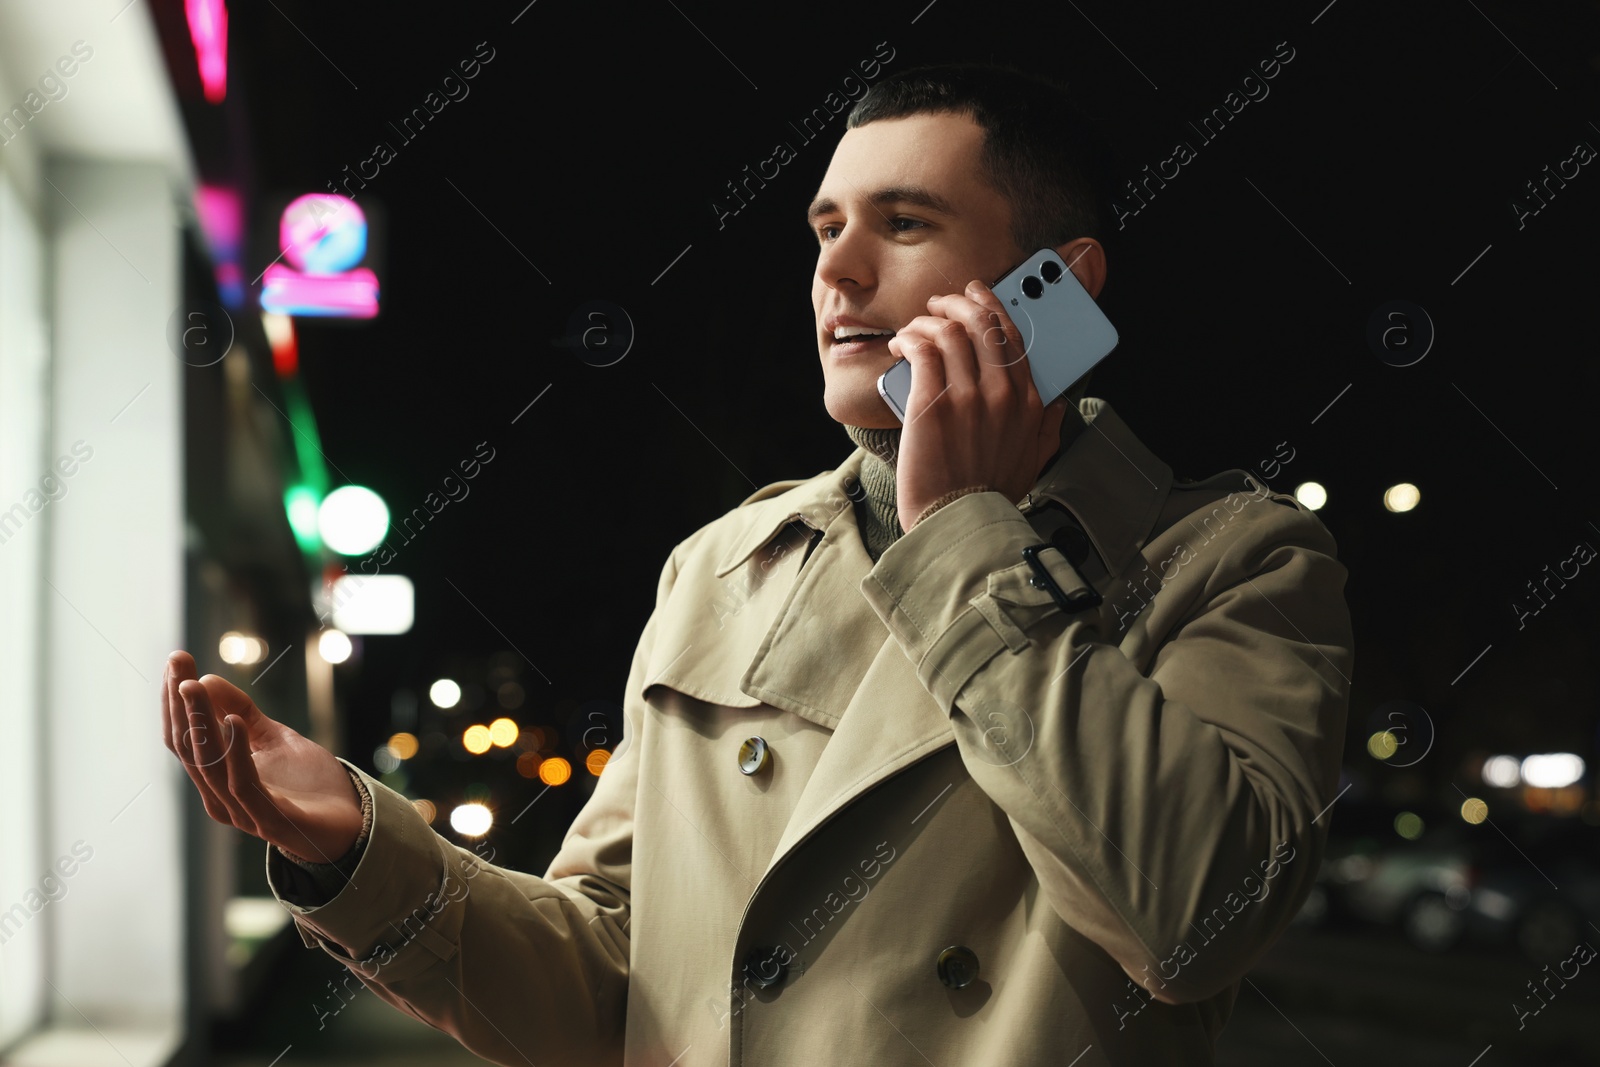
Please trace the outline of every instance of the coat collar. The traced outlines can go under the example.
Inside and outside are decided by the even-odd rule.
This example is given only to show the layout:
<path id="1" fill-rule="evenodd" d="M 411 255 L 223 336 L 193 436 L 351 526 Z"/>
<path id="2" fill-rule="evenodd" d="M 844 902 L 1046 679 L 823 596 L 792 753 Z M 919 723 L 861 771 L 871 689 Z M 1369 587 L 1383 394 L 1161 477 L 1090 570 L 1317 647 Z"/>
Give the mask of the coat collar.
<path id="1" fill-rule="evenodd" d="M 1173 485 L 1173 471 L 1135 436 L 1106 400 L 1086 396 L 1075 411 L 1069 404 L 1065 417 L 1080 424 L 1068 445 L 1044 472 L 1021 507 L 1029 512 L 1046 498 L 1064 506 L 1084 529 L 1111 576 L 1123 573 L 1144 546 Z M 868 452 L 859 446 L 837 469 L 806 480 L 789 480 L 764 487 L 740 503 L 750 513 L 745 527 L 715 568 L 716 577 L 724 577 L 773 539 L 788 524 L 798 519 L 814 530 L 823 530 L 859 490 L 860 467 Z"/>
<path id="2" fill-rule="evenodd" d="M 740 502 L 739 509 L 750 513 L 745 526 L 716 566 L 715 577 L 723 578 L 769 542 L 786 526 L 798 519 L 815 531 L 824 530 L 838 513 L 850 504 L 850 493 L 859 494 L 860 468 L 867 451 L 858 447 L 837 469 L 817 475 L 811 479 L 783 481 L 763 487 Z"/>
<path id="3" fill-rule="evenodd" d="M 955 742 L 950 718 L 916 676 L 916 670 L 859 590 L 874 565 L 866 551 L 850 500 L 859 491 L 859 470 L 867 450 L 858 447 L 837 469 L 806 480 L 775 483 L 751 495 L 735 513 L 747 511 L 749 517 L 715 567 L 715 577 L 722 580 L 796 521 L 822 533 L 806 566 L 784 563 L 781 571 L 796 575 L 791 586 L 741 620 L 746 623 L 679 663 L 677 675 L 669 679 L 664 668 L 650 672 L 660 681 L 706 698 L 746 708 L 762 703 L 787 710 L 834 732 L 806 783 L 767 868 L 767 874 L 836 813 L 879 784 Z M 1076 517 L 1115 576 L 1137 558 L 1172 486 L 1172 470 L 1143 446 L 1103 400 L 1088 398 L 1066 416 L 1084 424 L 1035 485 L 1029 508 L 1044 500 L 1057 501 Z M 685 624 L 668 628 L 679 633 L 674 645 L 703 635 Z M 658 653 L 663 662 L 680 654 L 674 646 Z M 826 640 L 816 628 L 821 617 L 828 619 Z"/>
<path id="4" fill-rule="evenodd" d="M 1031 496 L 1034 506 L 1042 499 L 1054 500 L 1066 508 L 1082 526 L 1112 577 L 1121 574 L 1136 560 L 1160 514 L 1173 486 L 1173 470 L 1140 441 L 1103 398 L 1085 397 L 1076 412 L 1069 407 L 1066 417 L 1080 419 L 1085 425 L 1065 451 L 1038 480 Z"/>

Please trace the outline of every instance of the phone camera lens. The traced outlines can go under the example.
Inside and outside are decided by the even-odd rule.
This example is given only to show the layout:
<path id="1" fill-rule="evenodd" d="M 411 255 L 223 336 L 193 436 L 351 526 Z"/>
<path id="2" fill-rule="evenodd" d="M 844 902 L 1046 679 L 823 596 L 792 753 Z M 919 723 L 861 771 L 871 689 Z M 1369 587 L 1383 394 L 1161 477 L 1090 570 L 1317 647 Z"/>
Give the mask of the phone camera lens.
<path id="1" fill-rule="evenodd" d="M 1037 276 L 1030 275 L 1025 277 L 1022 283 L 1022 290 L 1027 297 L 1034 299 L 1039 298 L 1042 294 L 1043 288 L 1043 284 Z"/>
<path id="2" fill-rule="evenodd" d="M 1045 282 L 1054 284 L 1060 277 L 1062 272 L 1061 267 L 1056 263 L 1052 261 L 1046 261 L 1041 265 L 1040 272 Z"/>

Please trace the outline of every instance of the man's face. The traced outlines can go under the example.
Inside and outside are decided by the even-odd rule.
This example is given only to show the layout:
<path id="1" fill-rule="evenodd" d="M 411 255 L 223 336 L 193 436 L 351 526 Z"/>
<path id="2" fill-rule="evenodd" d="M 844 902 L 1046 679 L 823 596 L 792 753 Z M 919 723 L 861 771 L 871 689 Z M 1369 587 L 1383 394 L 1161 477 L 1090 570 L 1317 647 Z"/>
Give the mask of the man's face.
<path id="1" fill-rule="evenodd" d="M 834 338 L 848 327 L 838 320 L 895 332 L 917 316 L 928 314 L 927 300 L 934 295 L 961 293 L 971 279 L 992 283 L 1027 254 L 1012 241 L 1010 202 L 985 183 L 978 168 L 984 130 L 969 116 L 940 112 L 872 122 L 844 133 L 811 207 L 811 225 L 820 246 L 811 294 L 825 382 L 824 403 L 831 417 L 845 425 L 897 429 L 901 424 L 877 393 L 876 379 L 896 361 L 884 336 L 845 342 Z"/>

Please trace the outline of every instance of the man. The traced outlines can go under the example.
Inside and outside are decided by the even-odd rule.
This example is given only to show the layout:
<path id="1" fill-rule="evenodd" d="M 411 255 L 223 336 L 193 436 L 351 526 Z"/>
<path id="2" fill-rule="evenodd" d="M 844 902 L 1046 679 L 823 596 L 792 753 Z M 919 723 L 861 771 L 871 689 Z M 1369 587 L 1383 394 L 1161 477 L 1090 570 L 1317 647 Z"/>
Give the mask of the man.
<path id="1" fill-rule="evenodd" d="M 1056 248 L 1092 296 L 1108 274 L 1081 125 L 1058 89 L 992 66 L 909 71 L 880 81 L 857 104 L 808 215 L 820 243 L 813 292 L 827 409 L 859 446 L 835 471 L 767 486 L 677 545 L 667 562 L 624 689 L 625 735 L 544 877 L 494 867 L 434 833 L 404 797 L 264 716 L 242 693 L 175 652 L 167 671 L 165 731 L 215 817 L 269 840 L 268 876 L 308 945 L 323 947 L 384 999 L 497 1063 L 645 1065 L 1207 1063 L 1245 972 L 1291 919 L 1315 878 L 1336 783 L 1352 666 L 1352 637 L 1335 542 L 1316 516 L 1239 470 L 1180 484 L 1099 398 L 1040 403 L 1011 321 L 985 286 L 1042 244 Z M 902 356 L 914 367 L 905 427 L 876 395 L 875 378 Z M 853 326 L 894 336 L 852 341 Z"/>

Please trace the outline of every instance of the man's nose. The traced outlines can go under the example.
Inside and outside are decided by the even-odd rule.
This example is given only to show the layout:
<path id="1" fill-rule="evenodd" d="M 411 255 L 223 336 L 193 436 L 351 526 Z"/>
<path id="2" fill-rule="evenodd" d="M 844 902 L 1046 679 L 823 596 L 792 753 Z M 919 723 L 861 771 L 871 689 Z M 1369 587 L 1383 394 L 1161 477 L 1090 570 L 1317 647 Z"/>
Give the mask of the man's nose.
<path id="1" fill-rule="evenodd" d="M 822 247 L 819 253 L 817 272 L 818 278 L 831 288 L 853 285 L 859 288 L 869 288 L 876 284 L 876 267 L 869 249 L 868 235 L 858 226 L 847 225 L 833 241 Z"/>

